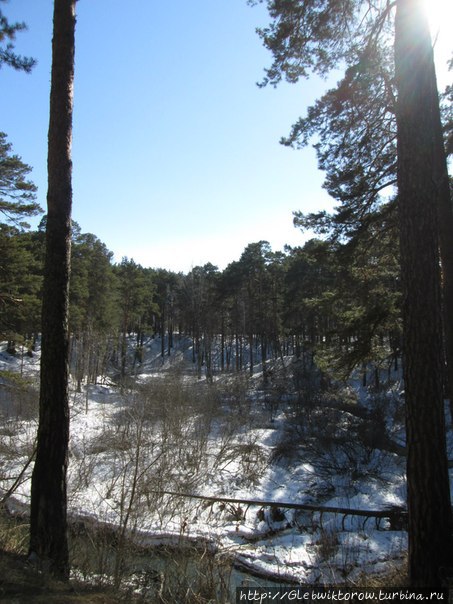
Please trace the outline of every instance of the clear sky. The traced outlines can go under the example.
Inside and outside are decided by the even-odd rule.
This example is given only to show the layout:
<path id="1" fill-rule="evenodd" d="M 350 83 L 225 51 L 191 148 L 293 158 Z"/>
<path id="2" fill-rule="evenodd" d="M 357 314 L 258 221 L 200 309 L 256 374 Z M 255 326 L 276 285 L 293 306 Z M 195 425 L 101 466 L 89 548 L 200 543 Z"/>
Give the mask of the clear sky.
<path id="1" fill-rule="evenodd" d="M 254 29 L 269 22 L 263 6 L 252 8 L 243 0 L 127 0 L 81 0 L 77 3 L 76 58 L 73 146 L 73 216 L 84 232 L 94 233 L 113 251 L 118 262 L 124 255 L 144 265 L 186 272 L 193 266 L 210 262 L 222 268 L 239 256 L 248 243 L 267 239 L 274 250 L 303 243 L 304 237 L 292 224 L 292 211 L 308 212 L 333 206 L 322 186 L 323 175 L 317 170 L 315 152 L 310 148 L 300 152 L 281 146 L 278 141 L 323 91 L 326 83 L 316 80 L 260 90 L 256 85 L 271 60 Z M 34 169 L 31 178 L 39 187 L 38 199 L 45 208 L 47 138 L 53 1 L 49 0 L 12 0 L 1 7 L 10 20 L 26 21 L 29 30 L 17 36 L 16 51 L 37 58 L 38 65 L 29 76 L 4 67 L 0 72 L 0 130 L 6 132 L 15 152 Z"/>

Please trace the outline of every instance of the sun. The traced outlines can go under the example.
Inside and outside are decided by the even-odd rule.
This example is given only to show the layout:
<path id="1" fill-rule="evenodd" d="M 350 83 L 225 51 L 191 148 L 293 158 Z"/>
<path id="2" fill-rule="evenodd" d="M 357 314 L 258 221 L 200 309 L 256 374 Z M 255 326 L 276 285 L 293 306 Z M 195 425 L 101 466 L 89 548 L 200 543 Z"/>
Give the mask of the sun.
<path id="1" fill-rule="evenodd" d="M 424 0 L 426 13 L 429 20 L 437 67 L 443 71 L 447 72 L 446 63 L 452 57 L 453 49 L 453 0 Z"/>

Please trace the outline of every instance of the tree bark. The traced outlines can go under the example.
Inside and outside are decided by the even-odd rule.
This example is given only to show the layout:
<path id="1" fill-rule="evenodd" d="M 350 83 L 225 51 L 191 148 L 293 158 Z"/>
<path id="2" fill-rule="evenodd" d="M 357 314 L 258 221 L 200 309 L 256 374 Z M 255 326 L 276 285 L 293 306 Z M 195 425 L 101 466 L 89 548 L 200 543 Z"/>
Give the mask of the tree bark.
<path id="1" fill-rule="evenodd" d="M 434 587 L 442 585 L 442 575 L 449 572 L 452 565 L 452 522 L 445 436 L 445 424 L 443 398 L 443 351 L 439 257 L 438 193 L 435 181 L 436 163 L 434 148 L 435 115 L 433 87 L 435 81 L 433 55 L 427 20 L 423 12 L 421 0 L 398 0 L 395 27 L 395 67 L 398 96 L 397 111 L 398 155 L 398 196 L 403 296 L 403 334 L 407 445 L 408 454 L 407 463 L 409 534 L 409 578 L 412 587 Z"/>
<path id="2" fill-rule="evenodd" d="M 42 347 L 40 389 L 40 404 L 37 451 L 32 478 L 31 497 L 30 558 L 36 560 L 53 574 L 64 579 L 69 578 L 69 564 L 67 534 L 67 497 L 66 480 L 69 432 L 68 377 L 69 344 L 68 331 L 68 297 L 70 261 L 72 187 L 71 149 L 74 63 L 75 0 L 55 0 L 54 4 L 50 106 L 50 117 L 48 137 L 48 176 L 46 250 L 42 314 Z"/>
<path id="3" fill-rule="evenodd" d="M 450 407 L 451 419 L 453 423 L 453 295 L 453 209 L 447 164 L 447 160 L 443 137 L 443 132 L 440 112 L 436 78 L 433 68 L 431 88 L 433 119 L 434 172 L 433 177 L 438 197 L 440 236 L 440 251 L 442 271 L 442 292 L 443 314 L 443 324 L 445 344 L 445 352 L 447 372 L 446 381 L 446 394 L 450 400 Z"/>

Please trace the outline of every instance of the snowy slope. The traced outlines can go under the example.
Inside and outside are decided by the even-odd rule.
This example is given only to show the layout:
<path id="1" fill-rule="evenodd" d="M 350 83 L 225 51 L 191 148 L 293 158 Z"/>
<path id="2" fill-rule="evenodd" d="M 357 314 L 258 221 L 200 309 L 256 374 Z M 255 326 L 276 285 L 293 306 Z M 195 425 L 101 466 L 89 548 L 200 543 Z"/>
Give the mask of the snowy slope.
<path id="1" fill-rule="evenodd" d="M 219 551 L 226 552 L 245 568 L 282 579 L 306 582 L 328 582 L 357 581 L 362 573 L 382 572 L 402 561 L 408 541 L 404 530 L 390 530 L 385 520 L 378 529 L 374 519 L 281 508 L 276 512 L 265 506 L 232 504 L 165 495 L 165 491 L 225 498 L 313 504 L 324 506 L 376 510 L 405 505 L 404 459 L 394 453 L 371 448 L 362 454 L 352 440 L 339 449 L 330 444 L 319 458 L 315 454 L 322 445 L 310 436 L 310 422 L 319 426 L 331 419 L 332 411 L 313 409 L 309 418 L 294 431 L 294 407 L 282 397 L 269 413 L 269 404 L 256 379 L 217 378 L 212 387 L 192 374 L 190 346 L 186 340 L 172 356 L 162 360 L 158 338 L 147 343 L 145 359 L 136 371 L 138 387 L 123 392 L 106 377 L 96 385 L 84 386 L 82 393 L 71 392 L 71 428 L 69 482 L 69 504 L 71 513 L 121 527 L 141 545 L 180 539 L 208 540 Z M 17 454 L 4 457 L 1 486 L 5 493 L 11 485 L 10 477 L 18 474 L 30 455 L 37 420 L 8 417 L 16 444 L 14 448 L 5 428 L 2 435 L 2 446 Z M 39 371 L 39 353 L 31 358 L 12 358 L 1 349 L 0 371 L 16 371 L 32 377 Z M 339 429 L 362 425 L 357 417 L 335 411 Z M 25 504 L 29 501 L 29 480 L 24 480 L 13 495 Z M 370 404 L 369 392 L 352 383 L 350 387 L 365 407 Z M 390 406 L 398 404 L 399 383 L 395 380 L 387 397 Z M 386 429 L 396 439 L 404 437 L 393 416 Z"/>

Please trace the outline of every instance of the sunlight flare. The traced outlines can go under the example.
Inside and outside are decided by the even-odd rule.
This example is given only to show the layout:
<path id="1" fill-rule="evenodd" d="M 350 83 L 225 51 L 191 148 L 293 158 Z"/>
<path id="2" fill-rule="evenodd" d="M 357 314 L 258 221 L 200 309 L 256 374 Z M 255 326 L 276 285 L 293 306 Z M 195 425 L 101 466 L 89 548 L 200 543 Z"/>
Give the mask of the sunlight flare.
<path id="1" fill-rule="evenodd" d="M 446 71 L 446 62 L 452 57 L 453 49 L 453 0 L 424 0 L 425 9 L 429 20 L 432 38 L 434 46 L 436 59 L 439 69 Z"/>

